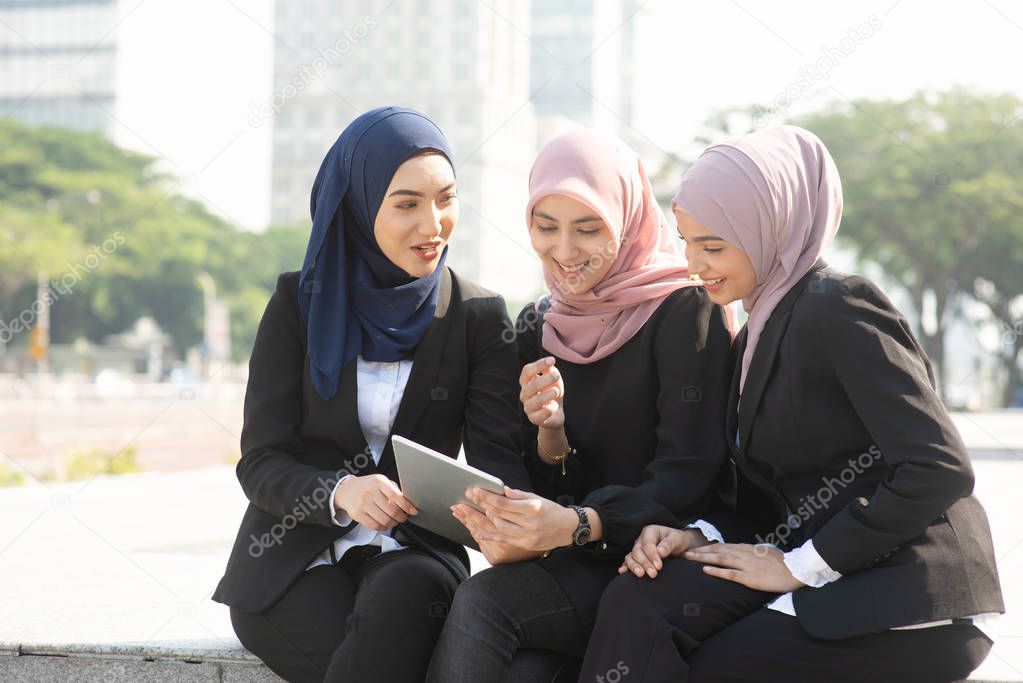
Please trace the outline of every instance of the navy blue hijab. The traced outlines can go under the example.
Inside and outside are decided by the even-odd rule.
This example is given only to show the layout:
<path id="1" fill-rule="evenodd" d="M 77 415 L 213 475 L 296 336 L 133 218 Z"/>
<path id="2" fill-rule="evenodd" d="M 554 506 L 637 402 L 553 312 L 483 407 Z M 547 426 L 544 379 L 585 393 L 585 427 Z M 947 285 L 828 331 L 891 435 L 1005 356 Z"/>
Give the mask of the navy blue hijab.
<path id="1" fill-rule="evenodd" d="M 311 192 L 311 212 L 313 225 L 300 277 L 298 297 L 300 310 L 307 328 L 311 378 L 319 396 L 328 400 L 336 394 L 341 370 L 358 355 L 370 361 L 394 361 L 409 358 L 434 318 L 447 248 L 432 275 L 416 279 L 392 263 L 381 250 L 374 236 L 374 223 L 386 191 L 398 167 L 417 152 L 430 149 L 440 152 L 451 162 L 453 155 L 441 130 L 421 112 L 397 107 L 383 107 L 364 113 L 346 127 L 323 160 Z"/>

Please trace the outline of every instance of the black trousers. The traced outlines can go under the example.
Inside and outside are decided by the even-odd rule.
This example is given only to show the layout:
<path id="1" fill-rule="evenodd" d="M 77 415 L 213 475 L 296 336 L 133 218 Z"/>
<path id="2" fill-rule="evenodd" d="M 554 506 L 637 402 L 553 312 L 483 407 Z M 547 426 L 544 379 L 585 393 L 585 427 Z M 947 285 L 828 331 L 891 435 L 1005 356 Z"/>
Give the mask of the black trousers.
<path id="1" fill-rule="evenodd" d="M 454 575 L 437 560 L 422 552 L 406 549 L 380 554 L 366 560 L 358 547 L 348 552 L 338 565 L 323 565 L 304 572 L 279 600 L 262 613 L 248 613 L 232 607 L 230 611 L 234 631 L 244 646 L 268 665 L 270 669 L 289 682 L 339 682 L 422 683 L 457 585 Z"/>
<path id="2" fill-rule="evenodd" d="M 603 594 L 596 624 L 588 646 L 579 680 L 588 683 L 639 683 L 679 683 L 798 682 L 947 683 L 965 678 L 986 658 L 992 643 L 973 625 L 952 625 L 918 630 L 898 630 L 838 640 L 819 639 L 808 634 L 795 618 L 762 606 L 774 596 L 704 574 L 701 564 L 672 558 L 654 580 L 627 575 L 614 579 Z"/>
<path id="3" fill-rule="evenodd" d="M 491 567 L 473 576 L 459 586 L 450 614 L 436 648 L 427 679 L 430 683 L 546 683 L 576 680 L 579 660 L 583 654 L 603 587 L 613 574 L 610 570 L 603 581 L 599 571 L 588 576 L 572 569 L 575 561 L 586 562 L 578 553 L 562 552 L 555 561 L 535 560 Z M 559 580 L 566 580 L 573 574 L 579 576 L 592 605 L 575 606 L 570 601 Z"/>

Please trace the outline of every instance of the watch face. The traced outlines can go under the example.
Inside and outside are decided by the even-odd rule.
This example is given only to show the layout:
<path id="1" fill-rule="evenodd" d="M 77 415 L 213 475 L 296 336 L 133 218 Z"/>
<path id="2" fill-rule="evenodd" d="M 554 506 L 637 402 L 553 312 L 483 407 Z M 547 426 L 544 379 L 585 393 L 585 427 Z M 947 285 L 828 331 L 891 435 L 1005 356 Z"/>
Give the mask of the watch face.
<path id="1" fill-rule="evenodd" d="M 589 542 L 591 534 L 591 530 L 587 528 L 578 529 L 575 535 L 575 543 L 578 545 L 584 545 Z"/>

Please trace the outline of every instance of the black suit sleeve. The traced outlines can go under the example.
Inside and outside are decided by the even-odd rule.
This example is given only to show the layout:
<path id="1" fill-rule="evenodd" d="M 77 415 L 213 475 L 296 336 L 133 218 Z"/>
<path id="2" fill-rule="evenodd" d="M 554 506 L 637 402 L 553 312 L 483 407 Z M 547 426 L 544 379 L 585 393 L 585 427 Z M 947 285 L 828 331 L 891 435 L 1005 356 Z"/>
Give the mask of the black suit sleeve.
<path id="1" fill-rule="evenodd" d="M 892 473 L 877 489 L 866 506 L 855 500 L 834 515 L 812 538 L 817 553 L 836 571 L 845 574 L 862 568 L 893 548 L 924 533 L 929 524 L 959 499 L 972 493 L 974 478 L 966 448 L 934 388 L 930 365 L 905 322 L 884 295 L 868 281 L 851 277 L 836 291 L 804 296 L 821 298 L 811 311 L 817 338 L 829 356 L 831 365 L 855 412 L 871 436 Z"/>
<path id="2" fill-rule="evenodd" d="M 513 329 L 503 299 L 495 298 L 473 300 L 474 310 L 468 314 L 476 318 L 467 321 L 472 337 L 469 342 L 469 374 L 464 416 L 463 442 L 469 464 L 499 477 L 508 486 L 529 492 L 532 488 L 521 455 L 521 439 L 518 419 L 519 407 L 517 395 L 519 368 Z"/>
<path id="3" fill-rule="evenodd" d="M 333 470 L 322 470 L 302 463 L 303 444 L 298 435 L 302 414 L 302 388 L 306 352 L 301 331 L 303 324 L 297 305 L 297 278 L 289 285 L 287 274 L 282 274 L 261 318 L 250 359 L 241 440 L 241 457 L 235 471 L 246 496 L 258 508 L 279 518 L 292 514 L 300 523 L 333 526 L 330 496 L 338 477 Z"/>
<path id="4" fill-rule="evenodd" d="M 722 431 L 730 376 L 730 338 L 721 308 L 710 301 L 704 293 L 695 291 L 680 300 L 678 308 L 658 332 L 655 349 L 658 378 L 656 449 L 639 486 L 608 485 L 590 492 L 581 504 L 597 510 L 603 525 L 603 541 L 608 545 L 607 552 L 620 555 L 630 549 L 644 526 L 650 524 L 678 525 L 680 520 L 702 514 L 713 495 L 715 481 L 728 454 Z"/>

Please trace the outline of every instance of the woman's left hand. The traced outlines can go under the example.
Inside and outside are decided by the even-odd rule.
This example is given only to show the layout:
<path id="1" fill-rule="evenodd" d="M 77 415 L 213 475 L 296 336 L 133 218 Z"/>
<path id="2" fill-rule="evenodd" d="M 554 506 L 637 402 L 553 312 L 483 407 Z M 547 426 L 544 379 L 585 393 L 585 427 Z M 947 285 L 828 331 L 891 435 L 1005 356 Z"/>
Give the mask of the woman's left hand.
<path id="1" fill-rule="evenodd" d="M 807 586 L 793 576 L 783 561 L 783 552 L 772 547 L 743 544 L 719 543 L 700 547 L 685 552 L 684 557 L 693 561 L 705 563 L 704 571 L 713 576 L 739 583 L 753 589 L 773 593 L 788 593 Z"/>
<path id="2" fill-rule="evenodd" d="M 452 515 L 467 528 L 479 546 L 480 551 L 491 565 L 496 565 L 515 562 L 537 557 L 542 553 L 525 550 L 510 544 L 484 540 L 481 536 L 496 531 L 486 516 L 469 506 L 459 503 L 451 507 Z"/>
<path id="3" fill-rule="evenodd" d="M 467 498 L 482 510 L 489 524 L 487 529 L 481 529 L 477 540 L 513 545 L 528 551 L 544 551 L 572 544 L 572 535 L 579 523 L 578 515 L 572 510 L 535 494 L 505 487 L 505 496 L 499 495 L 476 487 L 467 492 Z M 590 525 L 594 528 L 594 521 L 591 514 Z"/>

